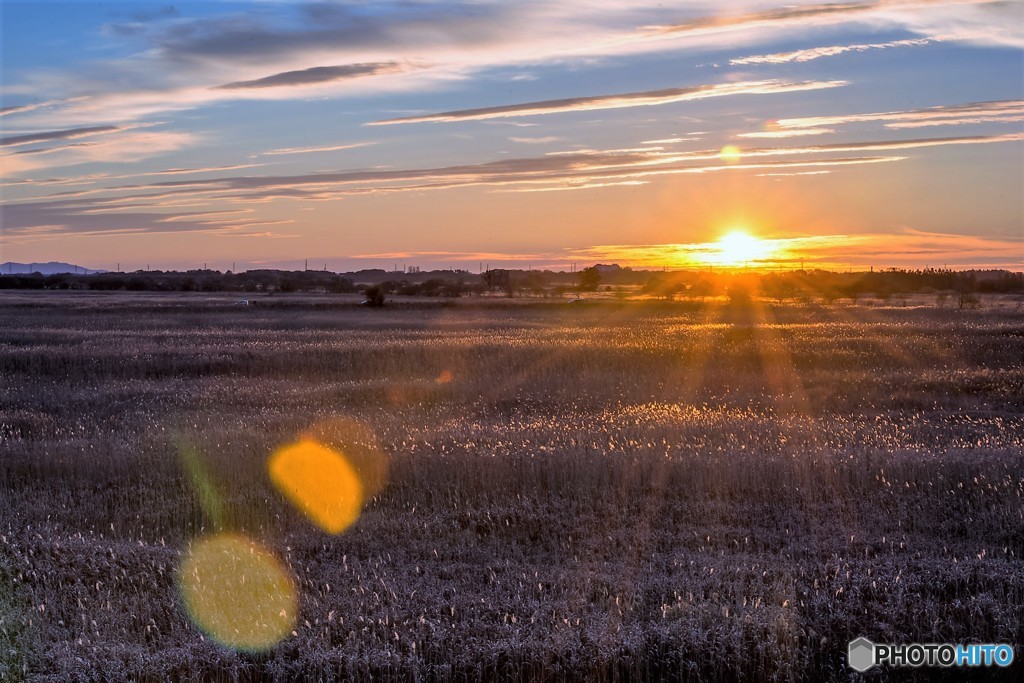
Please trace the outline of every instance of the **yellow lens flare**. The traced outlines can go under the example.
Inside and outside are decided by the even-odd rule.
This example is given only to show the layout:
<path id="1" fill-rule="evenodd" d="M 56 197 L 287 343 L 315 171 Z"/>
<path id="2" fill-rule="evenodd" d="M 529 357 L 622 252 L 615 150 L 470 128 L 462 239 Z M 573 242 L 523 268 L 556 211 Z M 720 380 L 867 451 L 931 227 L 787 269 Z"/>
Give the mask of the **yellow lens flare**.
<path id="1" fill-rule="evenodd" d="M 343 455 L 311 439 L 305 438 L 297 443 L 281 448 L 271 456 L 269 463 L 270 478 L 279 491 L 291 501 L 314 524 L 329 533 L 336 534 L 345 530 L 358 519 L 364 498 L 364 487 L 357 471 Z"/>
<path id="2" fill-rule="evenodd" d="M 721 237 L 718 242 L 710 245 L 712 251 L 705 257 L 709 263 L 738 266 L 765 259 L 773 253 L 774 249 L 771 243 L 757 238 L 742 230 L 734 230 Z"/>
<path id="3" fill-rule="evenodd" d="M 271 552 L 244 536 L 232 534 L 219 534 L 201 539 L 195 543 L 179 569 L 178 578 L 179 590 L 186 610 L 193 622 L 203 631 L 220 644 L 234 649 L 255 652 L 269 649 L 284 639 L 292 631 L 297 618 L 298 600 L 294 583 L 290 575 Z"/>
<path id="4" fill-rule="evenodd" d="M 181 442 L 178 447 L 183 468 L 188 475 L 205 517 L 215 530 L 221 530 L 225 514 L 223 499 L 207 467 L 199 450 L 190 444 Z"/>

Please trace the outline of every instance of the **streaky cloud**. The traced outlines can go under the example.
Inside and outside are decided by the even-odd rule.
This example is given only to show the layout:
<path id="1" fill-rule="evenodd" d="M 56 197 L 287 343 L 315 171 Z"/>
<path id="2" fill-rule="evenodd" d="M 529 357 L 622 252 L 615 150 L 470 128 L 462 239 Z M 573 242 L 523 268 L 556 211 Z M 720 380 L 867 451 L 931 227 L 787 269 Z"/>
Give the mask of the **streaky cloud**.
<path id="1" fill-rule="evenodd" d="M 794 128 L 794 129 L 770 130 L 751 132 L 738 134 L 737 137 L 746 138 L 755 138 L 770 139 L 787 138 L 820 135 L 834 133 L 834 129 L 824 128 Z"/>
<path id="2" fill-rule="evenodd" d="M 25 113 L 60 104 L 67 100 L 49 100 L 41 102 L 24 105 L 10 106 L 0 108 L 0 117 L 10 115 Z"/>
<path id="3" fill-rule="evenodd" d="M 831 174 L 833 172 L 829 170 L 815 170 L 813 171 L 778 172 L 763 173 L 755 174 L 759 177 L 791 177 L 800 176 L 823 175 Z"/>
<path id="4" fill-rule="evenodd" d="M 868 15 L 895 10 L 913 10 L 936 6 L 959 5 L 982 5 L 997 4 L 992 0 L 865 0 L 857 2 L 820 3 L 801 5 L 796 4 L 778 8 L 742 13 L 708 16 L 675 24 L 648 26 L 643 28 L 647 36 L 669 36 L 683 34 L 715 33 L 746 28 L 762 28 L 783 25 L 817 23 L 836 23 L 846 21 L 861 15 Z"/>
<path id="5" fill-rule="evenodd" d="M 759 81 L 749 81 L 606 95 L 548 100 L 473 109 L 458 110 L 415 116 L 402 117 L 371 122 L 365 125 L 389 125 L 428 122 L 444 122 L 476 120 L 582 111 L 587 111 L 659 105 L 717 97 L 736 95 L 783 93 L 844 87 L 849 82 L 841 80 L 790 82 L 774 79 Z"/>
<path id="6" fill-rule="evenodd" d="M 555 136 L 533 137 L 519 137 L 513 136 L 508 138 L 511 142 L 522 144 L 546 144 L 561 141 L 562 138 Z"/>
<path id="7" fill-rule="evenodd" d="M 276 155 L 285 155 L 315 153 L 346 150 L 370 146 L 376 144 L 376 142 L 362 142 L 356 143 L 315 147 L 304 147 L 282 148 L 270 150 L 262 153 L 263 156 Z"/>
<path id="8" fill-rule="evenodd" d="M 956 125 L 961 123 L 994 122 L 1024 115 L 1024 100 L 1001 100 L 951 105 L 944 105 L 927 108 L 909 110 L 781 119 L 776 122 L 780 128 L 804 129 L 867 122 L 884 122 L 886 126 L 892 128 L 940 125 Z"/>
<path id="9" fill-rule="evenodd" d="M 533 187 L 514 189 L 500 189 L 494 191 L 501 193 L 528 193 L 545 192 L 566 191 L 615 187 L 634 187 L 648 184 L 649 181 L 639 180 L 622 180 L 624 181 L 604 182 L 574 183 L 542 187 Z"/>
<path id="10" fill-rule="evenodd" d="M 72 192 L 38 200 L 10 202 L 4 208 L 5 228 L 12 237 L 43 225 L 66 225 L 69 232 L 99 230 L 105 217 L 113 221 L 106 229 L 162 232 L 180 223 L 183 230 L 209 230 L 213 221 L 234 225 L 231 216 L 215 219 L 206 214 L 223 207 L 224 202 L 248 205 L 275 200 L 330 201 L 352 196 L 484 187 L 548 191 L 626 186 L 664 175 L 747 172 L 778 173 L 824 170 L 861 165 L 899 162 L 907 156 L 834 156 L 839 153 L 899 150 L 947 145 L 986 144 L 1023 140 L 1024 133 L 1013 134 L 862 142 L 790 147 L 764 147 L 741 150 L 739 162 L 722 163 L 718 150 L 673 153 L 661 151 L 605 152 L 590 150 L 575 154 L 548 155 L 457 166 L 395 170 L 366 170 L 271 176 L 233 176 L 167 181 Z M 202 198 L 207 202 L 198 213 L 166 213 L 180 200 L 194 202 Z M 168 215 L 181 215 L 180 219 L 167 221 Z"/>
<path id="11" fill-rule="evenodd" d="M 398 62 L 372 62 L 345 65 L 312 67 L 306 69 L 284 72 L 253 80 L 233 82 L 213 87 L 217 90 L 231 90 L 285 87 L 295 87 L 320 84 L 335 81 L 397 72 L 403 69 Z"/>
<path id="12" fill-rule="evenodd" d="M 733 66 L 759 64 L 782 64 L 792 62 L 806 62 L 825 57 L 834 56 L 850 52 L 862 52 L 896 47 L 919 46 L 935 42 L 932 38 L 920 38 L 893 41 L 882 43 L 856 44 L 812 48 L 781 53 L 755 55 L 732 59 L 728 62 Z"/>
<path id="13" fill-rule="evenodd" d="M 182 175 L 196 173 L 204 173 L 246 169 L 265 166 L 263 164 L 238 164 L 233 165 L 197 168 L 174 168 L 148 172 L 142 172 L 131 175 L 126 175 L 116 176 L 116 178 L 129 178 L 141 175 Z"/>
<path id="14" fill-rule="evenodd" d="M 76 139 L 89 136 L 115 132 L 123 130 L 123 126 L 105 125 L 33 133 L 10 136 L 0 138 L 0 146 L 15 146 L 60 140 Z"/>

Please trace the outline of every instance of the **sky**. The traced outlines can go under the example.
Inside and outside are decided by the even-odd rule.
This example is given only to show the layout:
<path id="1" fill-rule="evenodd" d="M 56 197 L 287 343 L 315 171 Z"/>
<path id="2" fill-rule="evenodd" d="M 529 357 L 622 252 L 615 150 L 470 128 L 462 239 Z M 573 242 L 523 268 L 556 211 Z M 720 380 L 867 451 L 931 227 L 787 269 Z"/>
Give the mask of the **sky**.
<path id="1" fill-rule="evenodd" d="M 95 269 L 292 268 L 363 269 L 521 267 L 565 269 L 600 263 L 671 269 L 724 263 L 719 239 L 739 231 L 761 241 L 743 255 L 746 266 L 775 269 L 1024 268 L 1024 1 L 928 0 L 613 2 L 607 0 L 252 2 L 64 2 L 3 0 L 0 71 L 0 261 L 64 261 Z"/>

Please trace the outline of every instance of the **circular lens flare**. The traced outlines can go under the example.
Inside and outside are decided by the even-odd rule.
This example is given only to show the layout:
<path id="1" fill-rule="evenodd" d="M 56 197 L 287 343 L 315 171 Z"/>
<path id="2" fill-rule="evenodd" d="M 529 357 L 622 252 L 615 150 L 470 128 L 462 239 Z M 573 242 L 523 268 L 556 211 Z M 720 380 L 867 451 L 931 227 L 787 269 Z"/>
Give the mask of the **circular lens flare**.
<path id="1" fill-rule="evenodd" d="M 218 643 L 237 650 L 260 651 L 269 649 L 288 636 L 296 623 L 298 602 L 295 586 L 291 576 L 272 553 L 257 543 L 241 535 L 220 534 L 201 539 L 195 543 L 179 569 L 178 578 L 179 589 L 186 611 L 195 624 Z"/>
<path id="2" fill-rule="evenodd" d="M 280 492 L 285 496 L 313 523 L 328 533 L 337 534 L 351 526 L 359 517 L 364 498 L 364 486 L 358 472 L 343 455 L 311 439 L 305 438 L 296 443 L 280 449 L 271 456 L 268 467 L 271 480 Z"/>

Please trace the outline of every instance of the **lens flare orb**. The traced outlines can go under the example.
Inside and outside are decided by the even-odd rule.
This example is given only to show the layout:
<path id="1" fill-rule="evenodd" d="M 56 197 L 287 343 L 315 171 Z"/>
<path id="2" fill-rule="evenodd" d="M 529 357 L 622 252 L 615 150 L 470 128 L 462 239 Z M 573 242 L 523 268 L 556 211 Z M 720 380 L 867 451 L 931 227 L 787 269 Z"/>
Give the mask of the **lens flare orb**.
<path id="1" fill-rule="evenodd" d="M 298 604 L 296 589 L 292 577 L 272 553 L 251 539 L 235 534 L 220 534 L 200 539 L 194 544 L 178 571 L 178 586 L 185 609 L 194 623 L 218 643 L 237 650 L 256 652 L 269 649 L 287 637 L 296 623 Z"/>
<path id="2" fill-rule="evenodd" d="M 359 517 L 364 499 L 364 487 L 358 472 L 342 454 L 311 439 L 304 439 L 294 444 L 280 449 L 272 455 L 268 465 L 270 477 L 276 488 L 296 506 L 312 523 L 329 533 L 338 534 L 353 524 Z"/>

